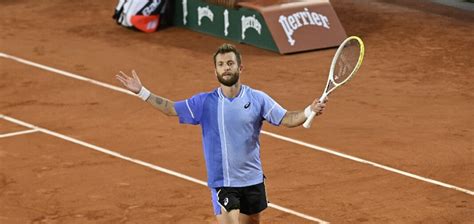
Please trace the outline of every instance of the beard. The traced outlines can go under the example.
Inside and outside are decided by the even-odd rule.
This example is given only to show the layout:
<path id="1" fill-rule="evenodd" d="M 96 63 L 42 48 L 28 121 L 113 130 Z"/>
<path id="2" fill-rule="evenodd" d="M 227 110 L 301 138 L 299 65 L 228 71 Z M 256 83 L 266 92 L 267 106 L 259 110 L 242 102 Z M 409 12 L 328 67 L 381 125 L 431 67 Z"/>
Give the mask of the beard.
<path id="1" fill-rule="evenodd" d="M 235 73 L 227 72 L 229 73 L 218 74 L 216 75 L 219 82 L 224 85 L 229 87 L 232 86 L 238 82 L 239 78 L 240 72 L 233 72 Z M 223 77 L 225 76 L 227 77 L 225 78 Z M 231 77 L 228 77 L 226 76 L 230 76 Z"/>

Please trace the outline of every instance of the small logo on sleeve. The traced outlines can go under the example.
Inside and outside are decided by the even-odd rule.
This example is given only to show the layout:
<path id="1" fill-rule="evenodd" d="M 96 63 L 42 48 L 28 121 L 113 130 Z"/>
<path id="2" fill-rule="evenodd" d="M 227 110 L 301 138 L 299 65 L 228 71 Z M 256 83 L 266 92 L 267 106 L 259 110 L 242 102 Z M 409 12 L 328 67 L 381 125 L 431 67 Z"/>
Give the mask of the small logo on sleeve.
<path id="1" fill-rule="evenodd" d="M 249 108 L 251 103 L 249 101 L 248 103 L 244 105 L 245 110 L 246 109 Z"/>

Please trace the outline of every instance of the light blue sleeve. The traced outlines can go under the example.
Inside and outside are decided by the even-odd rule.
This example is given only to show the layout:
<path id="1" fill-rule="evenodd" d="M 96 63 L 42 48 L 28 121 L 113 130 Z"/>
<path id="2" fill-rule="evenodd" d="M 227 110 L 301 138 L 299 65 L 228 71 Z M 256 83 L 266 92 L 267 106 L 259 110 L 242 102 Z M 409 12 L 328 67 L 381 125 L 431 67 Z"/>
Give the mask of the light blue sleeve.
<path id="1" fill-rule="evenodd" d="M 261 116 L 272 125 L 279 126 L 281 122 L 287 111 L 287 110 L 282 107 L 278 103 L 265 93 L 261 91 L 257 91 L 258 94 L 260 99 L 261 105 Z"/>
<path id="2" fill-rule="evenodd" d="M 205 93 L 201 93 L 191 97 L 191 98 L 176 102 L 175 102 L 174 106 L 176 111 L 179 118 L 179 122 L 183 124 L 191 124 L 195 125 L 200 124 L 203 106 L 204 99 L 207 95 Z"/>

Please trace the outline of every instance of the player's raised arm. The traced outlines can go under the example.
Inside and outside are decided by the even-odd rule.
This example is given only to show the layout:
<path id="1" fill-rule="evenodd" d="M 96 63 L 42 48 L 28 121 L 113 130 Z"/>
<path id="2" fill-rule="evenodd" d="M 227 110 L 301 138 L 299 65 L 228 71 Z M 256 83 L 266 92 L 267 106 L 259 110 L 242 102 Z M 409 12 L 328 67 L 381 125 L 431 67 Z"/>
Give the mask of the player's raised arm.
<path id="1" fill-rule="evenodd" d="M 148 90 L 142 85 L 140 80 L 138 76 L 135 71 L 132 71 L 132 77 L 129 76 L 121 71 L 115 76 L 123 85 L 127 89 L 134 93 L 143 100 L 149 103 L 156 108 L 166 115 L 171 116 L 177 116 L 174 106 L 174 101 L 172 101 L 163 97 L 155 95 Z"/>
<path id="2" fill-rule="evenodd" d="M 322 114 L 324 109 L 326 105 L 325 103 L 329 100 L 326 98 L 324 102 L 319 102 L 318 98 L 310 105 L 304 110 L 300 111 L 288 111 L 283 118 L 281 124 L 286 127 L 290 127 L 290 128 L 299 126 L 303 124 L 309 116 L 311 114 L 311 110 L 315 112 L 317 116 Z"/>

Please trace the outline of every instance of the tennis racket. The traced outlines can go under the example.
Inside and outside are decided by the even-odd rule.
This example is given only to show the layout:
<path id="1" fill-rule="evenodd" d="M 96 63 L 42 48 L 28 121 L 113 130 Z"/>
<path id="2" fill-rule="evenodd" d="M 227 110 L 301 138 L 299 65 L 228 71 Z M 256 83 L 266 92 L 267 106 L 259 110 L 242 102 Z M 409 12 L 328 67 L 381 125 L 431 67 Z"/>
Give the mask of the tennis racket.
<path id="1" fill-rule="evenodd" d="M 363 42 L 359 37 L 355 36 L 351 36 L 344 40 L 337 50 L 335 55 L 333 58 L 330 69 L 327 83 L 322 95 L 319 100 L 319 102 L 323 102 L 326 97 L 333 91 L 347 82 L 357 71 L 361 65 L 363 60 L 364 54 L 364 46 Z M 309 128 L 316 114 L 313 110 L 312 112 L 303 125 L 305 128 Z"/>

